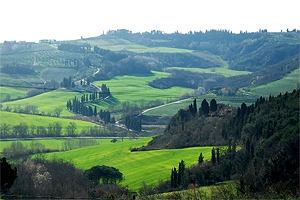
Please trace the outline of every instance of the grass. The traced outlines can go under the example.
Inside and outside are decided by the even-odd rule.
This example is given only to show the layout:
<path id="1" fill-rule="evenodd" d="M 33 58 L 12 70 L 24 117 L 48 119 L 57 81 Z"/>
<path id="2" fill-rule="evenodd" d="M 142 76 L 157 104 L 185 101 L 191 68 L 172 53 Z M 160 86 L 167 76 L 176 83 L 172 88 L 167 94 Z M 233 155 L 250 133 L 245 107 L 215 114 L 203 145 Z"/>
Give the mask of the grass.
<path id="1" fill-rule="evenodd" d="M 133 152 L 128 151 L 132 147 L 136 147 L 147 144 L 151 139 L 149 138 L 142 138 L 138 139 L 125 139 L 123 142 L 119 140 L 117 143 L 111 143 L 109 139 L 101 139 L 99 145 L 87 147 L 64 152 L 59 152 L 46 154 L 46 158 L 51 159 L 63 159 L 71 162 L 80 169 L 87 169 L 97 165 L 104 165 L 116 167 L 124 174 L 125 178 L 121 183 L 122 185 L 127 186 L 132 190 L 138 190 L 144 183 L 151 185 L 159 183 L 159 181 L 169 179 L 171 168 L 177 166 L 179 161 L 184 160 L 187 166 L 190 166 L 196 163 L 200 152 L 203 153 L 206 160 L 210 159 L 212 147 L 198 147 L 179 149 L 157 150 L 153 151 Z"/>
<path id="2" fill-rule="evenodd" d="M 196 187 L 197 188 L 192 188 L 184 190 L 170 192 L 154 195 L 152 196 L 158 199 L 215 199 L 214 194 L 215 196 L 214 192 L 220 192 L 225 191 L 229 198 L 230 194 L 223 188 L 227 188 L 231 193 L 232 194 L 237 194 L 237 190 L 236 183 L 233 181 L 225 181 L 213 185 Z"/>
<path id="3" fill-rule="evenodd" d="M 114 38 L 114 39 L 98 39 L 93 38 L 95 39 L 77 40 L 80 42 L 87 43 L 91 45 L 92 46 L 97 46 L 101 48 L 113 51 L 120 51 L 124 50 L 133 52 L 138 53 L 188 53 L 193 52 L 192 50 L 176 48 L 166 47 L 149 47 L 131 42 L 127 40 Z"/>
<path id="4" fill-rule="evenodd" d="M 251 97 L 243 96 L 218 96 L 212 93 L 207 93 L 209 94 L 202 95 L 197 97 L 197 102 L 199 107 L 203 99 L 205 99 L 209 101 L 214 98 L 219 103 L 227 104 L 235 107 L 239 106 L 244 102 L 248 104 L 249 104 L 253 103 L 256 99 Z M 187 108 L 189 104 L 191 104 L 193 100 L 194 99 L 190 98 L 180 102 L 168 105 L 154 109 L 144 113 L 145 115 L 154 116 L 172 116 L 177 113 L 178 110 L 181 109 Z"/>
<path id="5" fill-rule="evenodd" d="M 79 120 L 67 119 L 52 117 L 34 115 L 26 114 L 15 113 L 0 111 L 0 120 L 1 118 L 0 124 L 4 124 L 5 123 L 11 126 L 17 125 L 21 123 L 26 123 L 29 127 L 33 125 L 37 126 L 41 126 L 48 127 L 49 124 L 57 122 L 61 124 L 63 128 L 62 131 L 63 133 L 66 132 L 66 127 L 70 124 L 68 123 L 72 122 L 76 123 L 77 127 L 76 132 L 79 132 L 78 133 L 82 130 L 92 126 L 96 126 L 96 124 L 89 122 L 81 121 Z"/>
<path id="6" fill-rule="evenodd" d="M 62 138 L 58 138 L 56 139 L 35 139 L 19 140 L 16 141 L 21 142 L 24 146 L 30 146 L 34 141 L 34 143 L 36 142 L 41 144 L 45 146 L 45 148 L 53 150 L 60 150 L 64 149 L 64 142 L 68 140 L 73 140 L 71 141 L 80 140 L 85 140 L 82 138 L 76 138 L 68 139 Z M 1 153 L 5 148 L 9 147 L 12 143 L 17 142 L 15 141 L 17 140 L 0 140 L 0 155 Z M 102 139 L 94 139 L 97 140 L 100 144 L 100 140 Z"/>
<path id="7" fill-rule="evenodd" d="M 26 97 L 28 89 L 26 88 L 22 88 L 6 87 L 2 87 L 1 85 L 0 90 L 0 102 L 2 101 L 6 101 L 15 99 L 22 98 Z"/>
<path id="8" fill-rule="evenodd" d="M 278 80 L 262 85 L 254 87 L 252 87 L 241 90 L 240 91 L 251 95 L 262 96 L 277 95 L 280 93 L 284 93 L 288 91 L 292 91 L 292 90 L 297 88 L 297 84 L 299 84 L 300 78 L 300 70 L 299 68 L 284 76 L 282 79 Z"/>
<path id="9" fill-rule="evenodd" d="M 110 80 L 106 81 L 99 81 L 95 82 L 96 85 L 107 84 L 112 94 L 116 98 L 116 102 L 106 102 L 99 105 L 105 107 L 112 104 L 115 104 L 115 106 L 122 104 L 120 103 L 129 102 L 134 103 L 140 105 L 145 105 L 151 102 L 156 101 L 160 101 L 164 102 L 177 99 L 185 94 L 194 91 L 191 89 L 179 87 L 174 87 L 167 89 L 161 89 L 153 88 L 147 84 L 155 79 L 169 76 L 169 73 L 157 72 L 153 72 L 153 75 L 140 77 L 138 76 L 118 76 Z"/>
<path id="10" fill-rule="evenodd" d="M 58 150 L 62 148 L 63 146 L 63 144 L 66 139 L 45 139 L 43 140 L 20 140 L 21 143 L 26 146 L 31 146 L 29 145 L 33 142 L 37 142 L 44 145 L 45 147 L 45 148 L 53 150 Z M 11 140 L 3 141 L 5 140 L 0 140 L 0 153 L 4 151 L 2 150 L 8 147 L 13 143 L 17 141 L 13 140 Z"/>
<path id="11" fill-rule="evenodd" d="M 61 89 L 53 91 L 52 91 L 41 94 L 33 97 L 15 101 L 8 102 L 3 104 L 5 106 L 14 107 L 30 105 L 36 105 L 38 108 L 39 112 L 49 113 L 51 114 L 54 112 L 55 108 L 62 108 L 63 110 L 61 114 L 61 116 L 72 116 L 73 114 L 67 110 L 66 105 L 67 100 L 71 99 L 72 98 L 77 95 L 80 96 L 80 92 L 72 92 L 67 90 Z"/>
<path id="12" fill-rule="evenodd" d="M 252 73 L 248 71 L 239 71 L 230 69 L 226 67 L 220 67 L 202 68 L 194 68 L 176 67 L 169 67 L 165 69 L 168 71 L 179 70 L 192 72 L 197 73 L 201 73 L 216 74 L 221 75 L 227 77 L 237 76 L 242 75 L 246 75 Z"/>

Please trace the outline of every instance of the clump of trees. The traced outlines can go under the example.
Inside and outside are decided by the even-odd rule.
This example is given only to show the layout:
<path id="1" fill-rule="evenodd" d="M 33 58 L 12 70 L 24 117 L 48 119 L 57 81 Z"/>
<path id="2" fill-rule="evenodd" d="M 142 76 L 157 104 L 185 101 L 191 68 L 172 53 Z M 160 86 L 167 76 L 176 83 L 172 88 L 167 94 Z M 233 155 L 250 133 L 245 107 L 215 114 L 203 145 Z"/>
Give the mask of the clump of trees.
<path id="1" fill-rule="evenodd" d="M 56 151 L 58 150 L 50 149 L 46 148 L 43 144 L 36 142 L 33 141 L 29 144 L 31 145 L 25 145 L 21 142 L 17 142 L 19 141 L 15 142 L 12 142 L 11 145 L 3 149 L 3 153 L 2 151 L 3 156 L 4 156 L 9 159 L 24 159 L 33 154 L 46 153 Z"/>
<path id="2" fill-rule="evenodd" d="M 142 128 L 142 124 L 141 117 L 139 116 L 133 115 L 135 116 L 129 115 L 128 114 L 125 118 L 125 126 L 129 129 L 136 131 L 141 132 Z"/>
<path id="3" fill-rule="evenodd" d="M 112 97 L 109 88 L 104 84 L 102 84 L 101 88 L 101 92 L 94 92 L 89 94 L 85 94 L 78 98 L 76 96 L 72 99 L 67 101 L 66 105 L 68 110 L 72 112 L 86 116 L 93 117 L 98 117 L 103 121 L 106 123 L 114 123 L 115 119 L 111 117 L 111 115 L 109 111 L 100 110 L 98 113 L 97 108 L 96 106 L 92 107 L 92 106 L 86 104 L 94 103 L 100 100 L 102 100 L 108 97 Z"/>
<path id="4" fill-rule="evenodd" d="M 171 178 L 170 183 L 172 188 L 176 188 L 182 184 L 184 180 L 183 180 L 185 173 L 185 164 L 183 160 L 180 162 L 179 162 L 178 166 L 178 170 L 174 167 L 171 172 Z"/>
<path id="5" fill-rule="evenodd" d="M 61 160 L 46 160 L 41 157 L 36 157 L 38 158 L 28 160 L 26 159 L 16 163 L 16 167 L 14 168 L 7 162 L 6 158 L 0 158 L 0 167 L 1 173 L 0 175 L 1 191 L 2 198 L 16 199 L 29 198 L 35 199 L 38 198 L 48 198 L 71 199 L 75 198 L 90 199 L 106 199 L 110 198 L 115 199 L 132 199 L 132 196 L 127 189 L 116 184 L 123 178 L 122 173 L 116 168 L 105 166 L 96 166 L 84 172 L 76 168 L 71 164 Z"/>
<path id="6" fill-rule="evenodd" d="M 243 103 L 234 116 L 227 121 L 227 128 L 223 129 L 226 131 L 228 145 L 227 149 L 213 148 L 210 161 L 204 161 L 204 157 L 200 154 L 198 160 L 198 164 L 187 169 L 183 181 L 179 184 L 170 184 L 170 181 L 161 184 L 161 188 L 156 189 L 160 191 L 167 191 L 176 186 L 176 188 L 188 188 L 189 184 L 198 185 L 209 185 L 226 180 L 235 179 L 238 183 L 237 192 L 233 198 L 243 198 L 245 194 L 249 197 L 260 197 L 283 198 L 294 197 L 299 194 L 299 125 L 299 104 L 300 90 L 295 90 L 290 93 L 281 94 L 276 97 L 271 96 L 267 99 L 262 97 L 257 99 L 256 103 L 248 106 Z M 175 175 L 178 174 L 178 170 L 172 170 L 171 182 L 174 182 Z M 237 151 L 237 144 L 242 148 Z M 170 187 L 166 187 L 169 183 Z"/>
<path id="7" fill-rule="evenodd" d="M 103 165 L 101 166 L 95 166 L 89 169 L 84 172 L 85 174 L 88 178 L 90 180 L 96 185 L 103 184 L 115 184 L 123 179 L 123 174 L 117 169 L 116 168 Z"/>
<path id="8" fill-rule="evenodd" d="M 68 89 L 75 87 L 75 83 L 72 79 L 72 77 L 65 78 L 65 76 L 60 84 L 60 86 Z"/>

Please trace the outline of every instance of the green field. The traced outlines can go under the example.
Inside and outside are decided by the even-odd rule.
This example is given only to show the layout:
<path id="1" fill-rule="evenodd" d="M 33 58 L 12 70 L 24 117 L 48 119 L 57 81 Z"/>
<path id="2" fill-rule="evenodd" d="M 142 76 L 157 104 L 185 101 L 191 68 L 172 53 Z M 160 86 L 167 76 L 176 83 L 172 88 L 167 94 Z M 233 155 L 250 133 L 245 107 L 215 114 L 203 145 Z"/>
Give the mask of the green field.
<path id="1" fill-rule="evenodd" d="M 176 67 L 169 67 L 165 69 L 168 71 L 179 70 L 192 72 L 197 73 L 201 73 L 216 74 L 221 75 L 227 77 L 237 76 L 242 75 L 246 75 L 252 73 L 248 71 L 239 71 L 230 69 L 226 67 L 220 67 L 202 68 L 194 68 Z"/>
<path id="2" fill-rule="evenodd" d="M 148 85 L 148 83 L 155 79 L 169 76 L 169 73 L 157 72 L 153 72 L 153 75 L 140 77 L 138 76 L 118 76 L 110 80 L 106 81 L 98 81 L 93 83 L 99 86 L 104 83 L 108 85 L 112 94 L 116 99 L 115 105 L 119 105 L 124 102 L 130 102 L 139 105 L 145 105 L 150 102 L 157 101 L 165 102 L 173 100 L 173 101 L 177 99 L 183 95 L 193 91 L 194 90 L 186 88 L 178 87 L 174 87 L 167 89 L 160 89 L 154 88 Z M 100 106 L 106 107 L 110 104 L 101 103 Z"/>
<path id="3" fill-rule="evenodd" d="M 209 101 L 214 98 L 219 103 L 227 104 L 235 107 L 240 106 L 244 101 L 246 104 L 250 104 L 254 102 L 255 102 L 256 98 L 247 96 L 218 96 L 212 93 L 207 94 L 203 95 L 197 97 L 198 107 L 201 103 L 203 99 L 205 99 Z M 181 109 L 187 108 L 189 104 L 191 104 L 193 100 L 192 98 L 181 101 L 182 102 L 171 104 L 164 106 L 151 110 L 148 111 L 144 113 L 145 115 L 154 116 L 172 116 L 177 113 L 178 110 Z"/>
<path id="4" fill-rule="evenodd" d="M 2 101 L 6 101 L 15 99 L 22 98 L 26 97 L 28 89 L 26 88 L 20 88 L 6 87 L 2 87 L 1 85 L 0 90 L 0 102 Z"/>
<path id="5" fill-rule="evenodd" d="M 77 140 L 86 140 L 83 138 L 74 138 L 70 139 L 62 138 L 59 138 L 55 139 L 34 139 L 22 140 L 18 140 L 19 143 L 20 141 L 23 145 L 28 147 L 29 146 L 33 143 L 39 143 L 43 145 L 46 149 L 57 150 L 63 150 L 65 141 L 70 140 L 74 141 Z M 11 144 L 16 142 L 16 140 L 0 140 L 0 155 L 3 150 L 4 149 L 10 146 Z M 96 140 L 99 144 L 101 139 L 93 139 Z M 89 138 L 88 140 L 90 140 Z"/>
<path id="6" fill-rule="evenodd" d="M 37 142 L 44 145 L 46 149 L 57 150 L 61 149 L 63 144 L 66 139 L 52 139 L 36 140 L 32 140 L 28 139 L 30 140 L 20 140 L 21 143 L 25 146 L 31 146 L 29 145 L 33 142 Z M 6 140 L 0 140 L 0 153 L 4 151 L 2 150 L 8 147 L 13 143 L 17 141 L 13 140 L 9 140 L 5 141 Z"/>
<path id="7" fill-rule="evenodd" d="M 159 53 L 188 53 L 192 52 L 192 50 L 176 48 L 166 47 L 150 47 L 134 43 L 124 39 L 115 38 L 113 39 L 102 39 L 96 38 L 98 39 L 92 39 L 80 40 L 77 42 L 87 43 L 91 45 L 92 46 L 97 46 L 101 48 L 113 51 L 120 51 L 124 50 L 133 52 L 138 53 L 148 53 L 152 52 Z"/>
<path id="8" fill-rule="evenodd" d="M 51 114 L 55 113 L 54 112 L 55 108 L 62 108 L 63 110 L 61 114 L 61 116 L 72 116 L 73 114 L 67 110 L 66 105 L 67 100 L 71 99 L 72 98 L 76 95 L 80 96 L 80 92 L 72 92 L 67 90 L 61 89 L 53 91 L 52 91 L 41 94 L 33 97 L 15 101 L 8 102 L 3 104 L 3 105 L 11 107 L 23 106 L 30 105 L 36 105 L 38 108 L 39 112 L 43 112 L 46 114 L 50 113 Z"/>
<path id="9" fill-rule="evenodd" d="M 25 123 L 29 126 L 33 125 L 37 126 L 41 126 L 48 127 L 49 124 L 57 122 L 61 124 L 63 128 L 62 132 L 65 132 L 66 127 L 68 126 L 70 122 L 72 122 L 76 123 L 77 127 L 76 131 L 77 133 L 84 129 L 86 129 L 89 127 L 96 126 L 96 124 L 88 122 L 77 120 L 67 119 L 52 117 L 34 115 L 26 114 L 15 113 L 0 111 L 0 120 L 1 118 L 0 124 L 4 124 L 5 123 L 12 126 L 17 125 L 21 123 Z"/>
<path id="10" fill-rule="evenodd" d="M 250 94 L 258 96 L 262 96 L 277 95 L 280 93 L 284 93 L 287 91 L 292 91 L 292 90 L 297 88 L 297 84 L 299 84 L 300 80 L 300 70 L 299 68 L 283 77 L 282 79 L 275 81 L 262 85 L 255 87 L 243 89 L 240 91 Z"/>
<path id="11" fill-rule="evenodd" d="M 128 187 L 133 190 L 137 190 L 143 183 L 150 184 L 156 184 L 161 180 L 165 180 L 169 178 L 171 168 L 177 166 L 179 161 L 183 159 L 186 163 L 189 166 L 196 163 L 201 151 L 204 155 L 205 159 L 210 159 L 212 147 L 198 147 L 179 149 L 157 150 L 153 151 L 133 152 L 128 151 L 132 147 L 137 147 L 145 144 L 151 140 L 150 138 L 142 138 L 138 139 L 125 139 L 123 142 L 119 141 L 116 143 L 111 143 L 109 138 L 100 140 L 99 145 L 86 147 L 69 151 L 45 154 L 48 159 L 63 159 L 71 162 L 81 169 L 87 169 L 96 165 L 104 165 L 116 167 L 124 174 L 125 178 L 121 184 Z"/>

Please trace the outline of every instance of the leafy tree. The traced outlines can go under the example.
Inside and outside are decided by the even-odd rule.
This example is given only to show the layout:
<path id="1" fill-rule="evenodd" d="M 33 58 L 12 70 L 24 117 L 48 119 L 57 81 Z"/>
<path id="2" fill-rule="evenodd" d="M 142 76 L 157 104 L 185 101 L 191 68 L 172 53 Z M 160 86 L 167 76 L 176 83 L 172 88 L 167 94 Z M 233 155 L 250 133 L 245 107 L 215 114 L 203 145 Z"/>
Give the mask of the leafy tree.
<path id="1" fill-rule="evenodd" d="M 75 135 L 76 127 L 77 129 L 76 123 L 72 122 L 69 122 L 68 126 L 67 127 L 67 131 L 68 135 L 73 136 Z"/>
<path id="2" fill-rule="evenodd" d="M 115 184 L 117 182 L 121 181 L 123 178 L 123 174 L 117 169 L 113 167 L 106 166 L 102 165 L 104 166 L 95 166 L 85 171 L 85 173 L 89 180 L 90 180 L 96 185 L 103 183 L 101 184 L 107 184 L 111 183 Z"/>
<path id="3" fill-rule="evenodd" d="M 60 107 L 56 107 L 54 110 L 54 113 L 56 117 L 60 117 L 60 115 L 63 110 L 64 109 Z"/>

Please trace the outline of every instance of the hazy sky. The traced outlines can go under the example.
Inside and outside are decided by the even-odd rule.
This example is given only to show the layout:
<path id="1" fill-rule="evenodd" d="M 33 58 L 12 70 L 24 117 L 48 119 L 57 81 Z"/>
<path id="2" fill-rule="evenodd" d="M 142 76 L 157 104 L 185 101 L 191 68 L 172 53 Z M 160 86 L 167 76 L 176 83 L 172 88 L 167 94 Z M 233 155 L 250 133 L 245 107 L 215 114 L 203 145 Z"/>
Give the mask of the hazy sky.
<path id="1" fill-rule="evenodd" d="M 134 31 L 149 31 L 154 29 L 166 32 L 173 32 L 177 30 L 181 32 L 186 32 L 190 30 L 223 29 L 229 29 L 235 32 L 242 30 L 255 31 L 261 28 L 266 28 L 270 31 L 277 31 L 296 28 L 300 29 L 300 0 L 71 0 L 0 0 L 0 41 L 9 40 L 20 40 L 37 41 L 40 39 L 74 39 L 83 37 L 100 35 L 104 31 L 125 28 Z"/>

